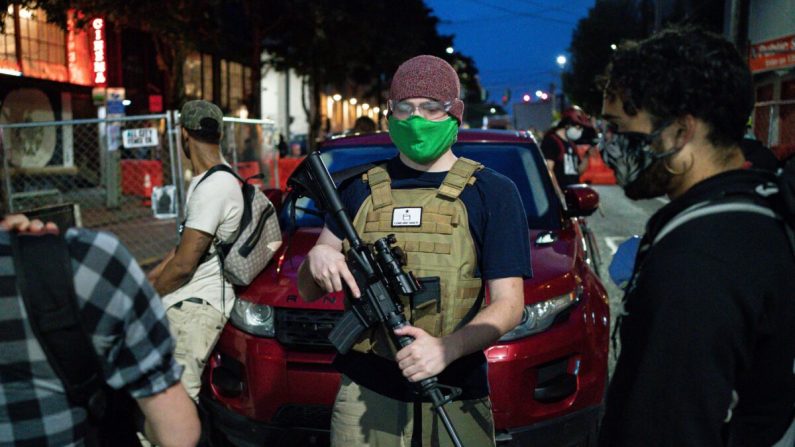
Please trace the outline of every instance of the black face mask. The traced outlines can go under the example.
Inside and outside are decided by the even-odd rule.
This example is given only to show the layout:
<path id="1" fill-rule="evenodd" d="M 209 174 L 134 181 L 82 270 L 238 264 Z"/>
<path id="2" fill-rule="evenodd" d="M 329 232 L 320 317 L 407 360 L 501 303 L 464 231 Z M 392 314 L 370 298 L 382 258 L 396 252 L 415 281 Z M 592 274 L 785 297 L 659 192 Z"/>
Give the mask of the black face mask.
<path id="1" fill-rule="evenodd" d="M 682 148 L 676 148 L 660 152 L 654 151 L 653 146 L 659 141 L 661 132 L 671 124 L 665 123 L 654 131 L 648 134 L 636 132 L 615 132 L 611 141 L 604 144 L 602 155 L 604 160 L 614 171 L 618 185 L 623 187 L 627 196 L 633 200 L 657 197 L 665 194 L 672 175 L 664 168 L 665 159 L 677 152 Z"/>

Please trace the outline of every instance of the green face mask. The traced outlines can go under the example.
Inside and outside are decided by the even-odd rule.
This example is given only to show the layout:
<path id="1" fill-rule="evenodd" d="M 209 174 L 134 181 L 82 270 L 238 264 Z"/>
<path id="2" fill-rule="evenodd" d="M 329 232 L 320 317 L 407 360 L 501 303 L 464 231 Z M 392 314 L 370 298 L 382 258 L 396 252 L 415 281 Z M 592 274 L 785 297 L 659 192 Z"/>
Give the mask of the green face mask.
<path id="1" fill-rule="evenodd" d="M 436 160 L 457 140 L 458 124 L 451 116 L 441 121 L 431 121 L 420 116 L 415 115 L 403 120 L 397 120 L 391 115 L 388 120 L 390 137 L 399 150 L 411 160 L 420 164 L 427 164 Z"/>

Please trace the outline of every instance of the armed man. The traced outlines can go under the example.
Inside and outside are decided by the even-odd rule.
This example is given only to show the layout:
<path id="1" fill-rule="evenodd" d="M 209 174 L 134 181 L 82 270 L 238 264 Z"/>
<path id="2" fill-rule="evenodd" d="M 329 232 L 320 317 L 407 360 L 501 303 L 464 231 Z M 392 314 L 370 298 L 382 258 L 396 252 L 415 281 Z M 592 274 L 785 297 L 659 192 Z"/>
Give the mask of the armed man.
<path id="1" fill-rule="evenodd" d="M 332 415 L 331 442 L 333 446 L 365 446 L 452 445 L 429 402 L 416 393 L 412 384 L 437 375 L 440 384 L 461 389 L 461 394 L 446 408 L 463 445 L 476 446 L 496 445 L 487 378 L 487 363 L 483 350 L 519 323 L 523 305 L 523 277 L 530 277 L 528 226 L 517 188 L 509 179 L 473 161 L 456 157 L 452 151 L 464 111 L 458 76 L 453 68 L 440 58 L 425 55 L 409 59 L 399 67 L 392 80 L 389 104 L 389 133 L 400 155 L 341 183 L 340 192 L 343 203 L 359 235 L 368 243 L 395 233 L 398 245 L 408 254 L 406 270 L 414 273 L 422 289 L 404 304 L 410 325 L 394 331 L 399 336 L 411 336 L 414 342 L 396 352 L 382 326 L 365 331 L 351 351 L 337 356 L 333 364 L 343 374 Z M 359 298 L 360 292 L 342 254 L 344 231 L 330 218 L 299 270 L 299 292 L 308 301 L 347 287 L 350 300 Z M 485 288 L 489 290 L 490 302 L 484 307 Z"/>

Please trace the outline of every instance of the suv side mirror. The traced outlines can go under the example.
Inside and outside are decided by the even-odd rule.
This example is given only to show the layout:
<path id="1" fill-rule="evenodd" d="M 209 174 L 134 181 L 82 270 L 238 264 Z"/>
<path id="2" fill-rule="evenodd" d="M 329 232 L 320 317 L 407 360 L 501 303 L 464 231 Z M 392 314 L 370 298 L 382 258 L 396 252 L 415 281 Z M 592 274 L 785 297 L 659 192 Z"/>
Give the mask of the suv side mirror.
<path id="1" fill-rule="evenodd" d="M 279 189 L 265 189 L 264 192 L 266 196 L 273 204 L 278 213 L 281 211 L 283 204 L 283 191 Z"/>
<path id="2" fill-rule="evenodd" d="M 591 215 L 599 208 L 599 196 L 597 192 L 589 186 L 582 184 L 568 185 L 564 190 L 564 194 L 567 208 L 565 212 L 567 217 L 586 217 Z"/>

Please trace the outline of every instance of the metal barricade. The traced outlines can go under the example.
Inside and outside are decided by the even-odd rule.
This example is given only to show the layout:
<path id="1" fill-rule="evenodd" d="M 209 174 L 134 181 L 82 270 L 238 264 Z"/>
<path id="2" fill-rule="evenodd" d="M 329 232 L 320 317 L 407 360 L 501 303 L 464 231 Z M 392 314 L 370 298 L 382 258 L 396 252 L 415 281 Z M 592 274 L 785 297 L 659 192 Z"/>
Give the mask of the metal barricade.
<path id="1" fill-rule="evenodd" d="M 171 111 L 163 114 L 80 120 L 0 124 L 0 151 L 2 155 L 1 214 L 30 211 L 61 204 L 76 204 L 76 225 L 114 233 L 128 248 L 141 265 L 148 266 L 161 259 L 165 253 L 176 245 L 178 238 L 177 227 L 184 217 L 184 199 L 188 184 L 191 179 L 190 163 L 183 153 L 177 112 Z M 274 123 L 269 120 L 224 118 L 224 129 L 221 147 L 224 158 L 244 178 L 264 174 L 259 183 L 264 188 L 279 188 L 278 154 L 274 140 L 276 134 Z"/>
<path id="2" fill-rule="evenodd" d="M 153 262 L 174 246 L 177 238 L 175 218 L 155 219 L 151 201 L 152 191 L 156 188 L 176 184 L 177 172 L 174 163 L 173 125 L 169 114 L 158 114 L 100 119 L 0 124 L 0 142 L 3 172 L 2 195 L 3 213 L 24 211 L 59 204 L 72 203 L 78 206 L 78 223 L 87 228 L 109 231 L 117 235 L 141 264 Z"/>
<path id="3" fill-rule="evenodd" d="M 224 124 L 221 142 L 221 151 L 224 158 L 242 178 L 246 179 L 262 173 L 262 179 L 253 181 L 263 188 L 279 188 L 278 153 L 275 140 L 277 136 L 275 124 L 272 120 L 223 117 Z M 182 178 L 181 186 L 183 190 L 183 198 L 193 174 L 190 170 L 190 162 L 184 155 L 182 138 L 178 138 L 177 142 L 181 165 L 179 171 Z M 175 131 L 179 136 L 181 130 L 177 113 L 177 127 Z"/>

